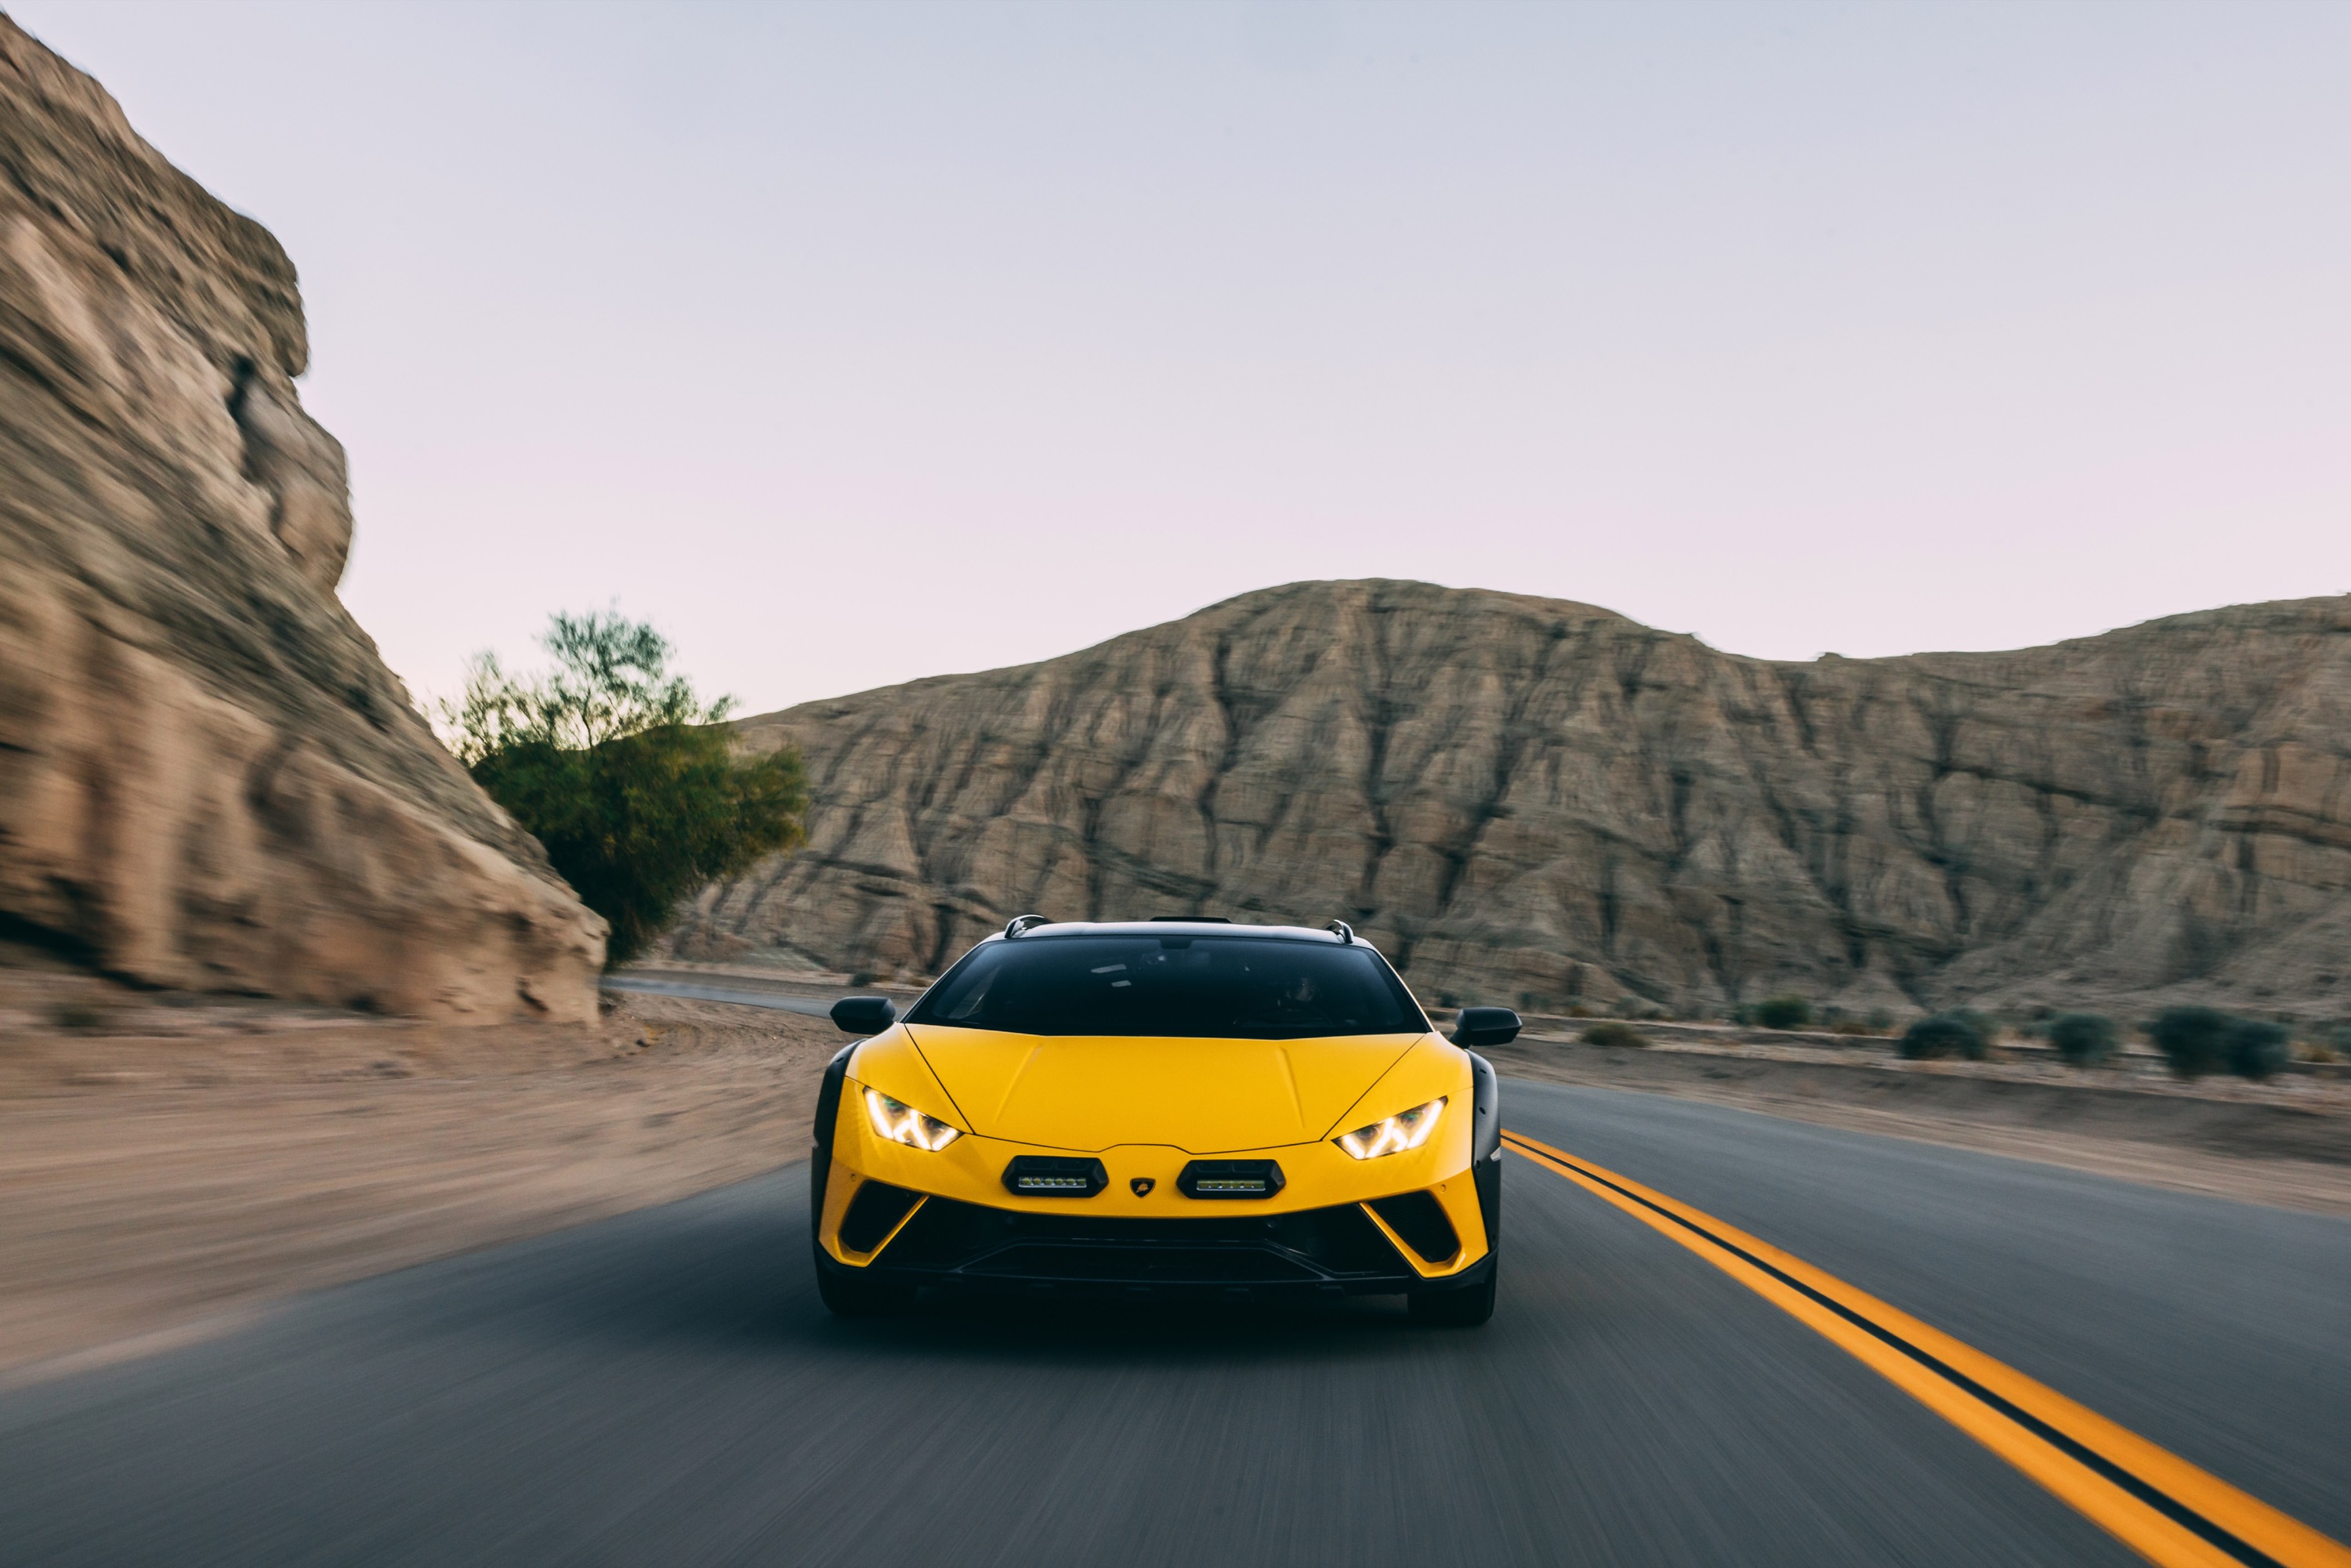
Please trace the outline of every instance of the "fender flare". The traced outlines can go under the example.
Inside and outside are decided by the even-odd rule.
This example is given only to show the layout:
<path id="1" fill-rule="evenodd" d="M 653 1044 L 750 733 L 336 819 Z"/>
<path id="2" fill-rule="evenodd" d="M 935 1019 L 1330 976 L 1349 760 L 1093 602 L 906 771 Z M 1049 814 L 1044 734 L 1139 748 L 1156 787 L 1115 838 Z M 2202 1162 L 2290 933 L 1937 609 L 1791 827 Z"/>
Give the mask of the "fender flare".
<path id="1" fill-rule="evenodd" d="M 1473 1073 L 1473 1116 L 1472 1172 L 1489 1249 L 1498 1249 L 1500 1233 L 1501 1129 L 1499 1103 L 1499 1074 L 1489 1061 L 1473 1051 L 1468 1053 Z"/>
<path id="2" fill-rule="evenodd" d="M 847 1044 L 830 1060 L 822 1075 L 812 1129 L 813 1139 L 810 1178 L 810 1221 L 812 1237 L 820 1225 L 833 1142 L 848 1068 L 861 1040 Z"/>

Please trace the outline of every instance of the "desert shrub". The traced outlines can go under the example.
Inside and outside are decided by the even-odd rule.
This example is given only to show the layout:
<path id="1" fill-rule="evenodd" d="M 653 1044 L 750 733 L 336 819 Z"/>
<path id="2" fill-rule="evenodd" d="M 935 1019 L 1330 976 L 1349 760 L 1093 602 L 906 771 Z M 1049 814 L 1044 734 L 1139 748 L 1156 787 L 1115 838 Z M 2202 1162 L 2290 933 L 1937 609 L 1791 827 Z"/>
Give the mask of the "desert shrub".
<path id="1" fill-rule="evenodd" d="M 1582 1032 L 1580 1037 L 1583 1043 L 1596 1046 L 1645 1048 L 1649 1042 L 1631 1023 L 1618 1019 L 1602 1019 L 1588 1025 Z"/>
<path id="2" fill-rule="evenodd" d="M 878 977 L 875 971 L 868 969 L 861 969 L 852 973 L 850 978 L 850 983 L 852 988 L 864 988 L 874 984 Z"/>
<path id="3" fill-rule="evenodd" d="M 1971 1060 L 1983 1060 L 1989 1053 L 1989 1040 L 1973 1016 L 1962 1011 L 1938 1013 L 1913 1022 L 1901 1037 L 1897 1049 L 1903 1057 L 1914 1060 L 1962 1056 Z"/>
<path id="4" fill-rule="evenodd" d="M 2193 1078 L 2221 1069 L 2227 1062 L 2230 1039 L 2236 1020 L 2220 1009 L 2199 1006 L 2177 1006 L 2166 1009 L 2146 1026 L 2147 1031 L 2177 1076 Z"/>
<path id="5" fill-rule="evenodd" d="M 1439 991 L 1437 998 L 1439 1007 L 1446 1009 L 1458 1009 L 1461 1005 L 1458 994 L 1449 991 Z"/>
<path id="6" fill-rule="evenodd" d="M 1862 1019 L 1851 1018 L 1844 1018 L 1835 1021 L 1831 1027 L 1831 1032 L 1840 1036 L 1870 1036 L 1883 1031 L 1872 1029 L 1868 1023 Z"/>
<path id="7" fill-rule="evenodd" d="M 2119 1030 L 2114 1019 L 2102 1014 L 2072 1012 L 2060 1015 L 2046 1025 L 2048 1040 L 2064 1061 L 2073 1066 L 2084 1068 L 2098 1066 L 2113 1054 L 2119 1042 Z"/>
<path id="8" fill-rule="evenodd" d="M 2226 1055 L 2229 1071 L 2238 1076 L 2254 1080 L 2264 1080 L 2284 1067 L 2289 1058 L 2289 1032 L 2281 1025 L 2268 1020 L 2234 1019 L 2227 1036 Z"/>
<path id="9" fill-rule="evenodd" d="M 1952 1016 L 1961 1019 L 1973 1028 L 1988 1047 L 1998 1040 L 2003 1029 L 2000 1021 L 1991 1015 L 1978 1009 L 1962 1008 L 1949 1010 Z"/>
<path id="10" fill-rule="evenodd" d="M 1765 998 L 1753 1009 L 1754 1020 L 1763 1028 L 1774 1030 L 1800 1030 L 1811 1021 L 1813 1010 L 1807 998 L 1792 994 L 1780 994 Z"/>
<path id="11" fill-rule="evenodd" d="M 50 1011 L 53 1025 L 60 1030 L 76 1032 L 94 1032 L 105 1027 L 107 1018 L 103 1009 L 88 1002 L 68 1001 L 57 1004 Z"/>
<path id="12" fill-rule="evenodd" d="M 543 642 L 558 664 L 546 676 L 514 679 L 487 653 L 475 656 L 462 702 L 440 707 L 443 733 L 475 780 L 543 845 L 555 869 L 610 926 L 606 961 L 616 966 L 643 950 L 671 924 L 686 894 L 801 841 L 807 792 L 798 755 L 784 749 L 752 759 L 737 757 L 724 720 L 731 699 L 703 705 L 685 678 L 667 674 L 671 645 L 652 628 L 607 611 L 577 617 L 557 613 Z"/>

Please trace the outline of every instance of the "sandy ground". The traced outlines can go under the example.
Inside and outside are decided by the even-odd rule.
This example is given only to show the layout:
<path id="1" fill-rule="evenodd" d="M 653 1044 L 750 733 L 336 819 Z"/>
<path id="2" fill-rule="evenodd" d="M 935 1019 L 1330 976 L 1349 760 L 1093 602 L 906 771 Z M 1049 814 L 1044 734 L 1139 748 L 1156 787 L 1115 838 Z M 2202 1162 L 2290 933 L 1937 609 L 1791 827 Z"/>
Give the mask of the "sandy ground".
<path id="1" fill-rule="evenodd" d="M 718 1004 L 631 997 L 597 1027 L 444 1028 L 265 1004 L 109 997 L 96 1027 L 57 1030 L 58 1002 L 18 975 L 0 990 L 0 1366 L 14 1382 L 213 1332 L 278 1297 L 686 1196 L 803 1157 L 820 1066 L 845 1040 L 820 1019 Z"/>

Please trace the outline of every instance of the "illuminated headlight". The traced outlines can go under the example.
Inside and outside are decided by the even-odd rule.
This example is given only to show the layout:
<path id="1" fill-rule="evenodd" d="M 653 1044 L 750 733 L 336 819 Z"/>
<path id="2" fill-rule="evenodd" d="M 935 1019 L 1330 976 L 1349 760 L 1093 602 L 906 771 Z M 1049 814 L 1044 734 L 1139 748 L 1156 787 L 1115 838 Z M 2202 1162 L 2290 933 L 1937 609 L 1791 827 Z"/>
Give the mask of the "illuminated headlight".
<path id="1" fill-rule="evenodd" d="M 1435 1130 L 1447 1100 L 1440 1098 L 1339 1136 L 1334 1142 L 1353 1157 L 1361 1160 L 1416 1149 L 1423 1145 Z"/>
<path id="2" fill-rule="evenodd" d="M 863 1092 L 871 1123 L 877 1135 L 885 1142 L 895 1143 L 932 1151 L 942 1149 L 961 1134 L 960 1130 L 916 1110 L 873 1089 L 866 1088 Z"/>

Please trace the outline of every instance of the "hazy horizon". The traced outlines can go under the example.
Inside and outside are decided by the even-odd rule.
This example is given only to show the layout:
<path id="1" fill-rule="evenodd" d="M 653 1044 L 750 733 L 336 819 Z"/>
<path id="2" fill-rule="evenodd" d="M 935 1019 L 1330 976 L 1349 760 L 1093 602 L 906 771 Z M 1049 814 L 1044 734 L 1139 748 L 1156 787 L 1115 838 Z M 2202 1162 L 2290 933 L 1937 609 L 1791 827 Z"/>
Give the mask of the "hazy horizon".
<path id="1" fill-rule="evenodd" d="M 2351 10 L 2326 7 L 1865 5 L 582 6 L 96 5 L 26 0 L 17 22 L 103 83 L 166 157 L 278 235 L 301 271 L 314 351 L 305 400 L 350 451 L 359 536 L 342 597 L 421 699 L 451 692 L 472 649 L 527 663 L 548 611 L 618 604 L 669 632 L 698 683 L 758 712 L 928 675 L 1034 662 L 1288 580 L 1388 576 L 1590 602 L 1738 653 L 1781 660 L 2032 646 L 2197 609 L 2351 591 Z"/>

